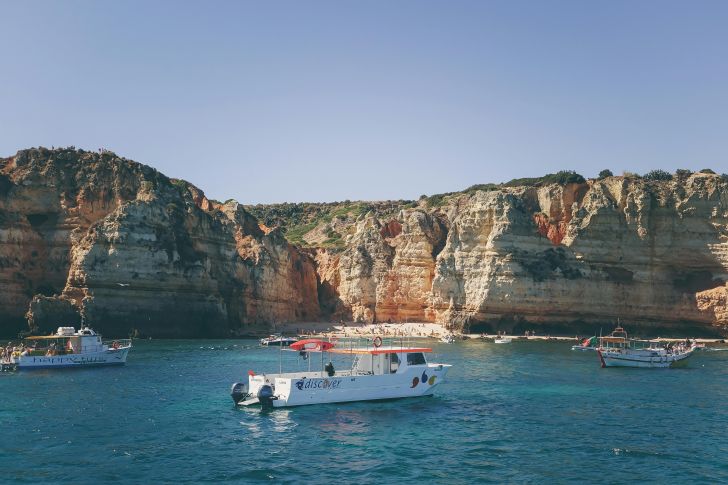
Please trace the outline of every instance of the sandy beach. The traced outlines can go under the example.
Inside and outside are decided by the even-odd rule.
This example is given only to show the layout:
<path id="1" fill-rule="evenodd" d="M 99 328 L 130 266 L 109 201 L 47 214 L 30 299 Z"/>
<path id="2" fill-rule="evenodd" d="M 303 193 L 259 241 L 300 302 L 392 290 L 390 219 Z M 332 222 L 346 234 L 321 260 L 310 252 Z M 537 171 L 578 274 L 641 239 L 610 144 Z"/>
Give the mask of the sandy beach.
<path id="1" fill-rule="evenodd" d="M 445 335 L 452 334 L 461 339 L 495 339 L 498 335 L 485 333 L 481 334 L 463 334 L 452 332 L 440 324 L 428 322 L 386 323 L 378 323 L 374 324 L 360 323 L 330 324 L 322 322 L 316 324 L 308 324 L 304 326 L 298 324 L 282 325 L 277 328 L 287 334 L 309 335 L 319 337 L 371 337 L 375 336 L 388 337 L 431 338 L 439 339 Z M 575 341 L 584 337 L 579 336 L 521 335 L 500 335 L 511 339 L 534 340 Z"/>
<path id="2" fill-rule="evenodd" d="M 452 334 L 461 339 L 486 339 L 491 340 L 500 336 L 493 334 L 462 334 L 448 330 L 442 325 L 436 323 L 426 322 L 391 323 L 378 323 L 374 324 L 350 322 L 341 324 L 322 322 L 304 324 L 298 323 L 276 325 L 276 332 L 282 332 L 286 335 L 305 335 L 313 337 L 325 338 L 336 337 L 341 338 L 372 337 L 376 336 L 387 337 L 428 338 L 439 339 L 445 335 Z M 535 334 L 537 335 L 499 335 L 513 340 L 532 341 L 545 341 L 578 342 L 592 335 L 556 336 Z M 724 339 L 716 339 L 696 338 L 692 340 L 709 345 L 714 345 L 724 343 Z M 683 338 L 660 338 L 650 339 L 656 342 L 674 342 L 683 341 Z"/>

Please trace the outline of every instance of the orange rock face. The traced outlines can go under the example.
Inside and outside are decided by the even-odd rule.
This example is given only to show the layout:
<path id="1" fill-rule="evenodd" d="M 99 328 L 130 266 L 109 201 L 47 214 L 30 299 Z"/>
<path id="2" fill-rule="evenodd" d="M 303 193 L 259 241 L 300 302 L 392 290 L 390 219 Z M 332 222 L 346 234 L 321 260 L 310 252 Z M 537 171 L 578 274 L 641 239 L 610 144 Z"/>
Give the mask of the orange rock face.
<path id="1" fill-rule="evenodd" d="M 286 242 L 279 231 L 263 231 L 256 220 L 234 202 L 222 205 L 210 202 L 198 188 L 178 180 L 174 183 L 151 168 L 106 153 L 101 154 L 70 150 L 23 150 L 10 159 L 0 160 L 0 173 L 5 183 L 0 199 L 0 280 L 4 291 L 0 293 L 0 332 L 12 336 L 25 327 L 26 310 L 31 323 L 46 322 L 72 306 L 86 322 L 111 335 L 127 335 L 131 332 L 159 336 L 223 336 L 258 333 L 279 322 L 317 319 L 319 315 L 317 296 L 317 277 L 312 258 Z M 47 296 L 32 304 L 30 299 L 39 294 Z"/>
<path id="2" fill-rule="evenodd" d="M 558 246 L 564 238 L 566 234 L 566 230 L 568 227 L 568 221 L 551 222 L 546 214 L 538 213 L 533 216 L 535 224 L 536 224 L 538 233 L 542 236 L 547 238 L 551 241 L 553 245 Z"/>

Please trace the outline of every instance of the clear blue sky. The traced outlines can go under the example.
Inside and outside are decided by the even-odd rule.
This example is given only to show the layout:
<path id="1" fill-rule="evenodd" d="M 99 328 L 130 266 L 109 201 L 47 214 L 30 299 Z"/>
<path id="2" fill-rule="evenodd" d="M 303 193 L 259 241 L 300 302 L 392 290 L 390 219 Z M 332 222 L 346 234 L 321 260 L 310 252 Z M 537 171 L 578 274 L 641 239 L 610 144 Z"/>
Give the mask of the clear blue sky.
<path id="1" fill-rule="evenodd" d="M 705 168 L 728 173 L 728 1 L 392 1 L 192 2 L 170 1 L 2 1 L 0 5 L 0 157 L 26 147 L 75 145 L 87 149 L 106 148 L 199 185 L 211 198 L 236 198 L 243 203 L 408 198 L 569 168 L 591 177 L 601 170 L 645 172 L 651 169 Z"/>

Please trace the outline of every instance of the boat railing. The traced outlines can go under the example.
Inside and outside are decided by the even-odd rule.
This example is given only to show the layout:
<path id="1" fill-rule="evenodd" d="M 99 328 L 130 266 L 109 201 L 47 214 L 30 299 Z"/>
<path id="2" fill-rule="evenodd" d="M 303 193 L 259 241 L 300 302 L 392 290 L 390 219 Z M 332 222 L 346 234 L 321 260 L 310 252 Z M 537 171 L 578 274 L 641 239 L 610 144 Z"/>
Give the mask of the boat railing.
<path id="1" fill-rule="evenodd" d="M 383 335 L 377 332 L 367 335 L 356 335 L 340 336 L 335 334 L 327 337 L 327 340 L 335 344 L 336 350 L 341 350 L 363 348 L 368 348 L 373 350 L 380 347 L 397 349 L 396 348 L 406 349 L 413 346 L 417 346 L 417 340 L 420 339 L 420 344 L 425 337 L 402 335 Z"/>
<path id="2" fill-rule="evenodd" d="M 343 370 L 336 370 L 333 376 L 327 374 L 326 371 L 311 371 L 289 372 L 278 374 L 260 374 L 265 379 L 305 379 L 328 378 L 351 377 L 366 374 L 356 373 L 349 369 L 345 369 Z"/>

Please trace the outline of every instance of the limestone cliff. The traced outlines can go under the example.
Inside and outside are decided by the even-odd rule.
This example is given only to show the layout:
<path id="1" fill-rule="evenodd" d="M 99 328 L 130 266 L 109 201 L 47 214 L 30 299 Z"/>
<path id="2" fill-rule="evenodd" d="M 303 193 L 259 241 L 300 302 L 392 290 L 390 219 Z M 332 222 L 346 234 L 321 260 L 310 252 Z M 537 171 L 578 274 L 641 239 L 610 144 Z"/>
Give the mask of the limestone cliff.
<path id="1" fill-rule="evenodd" d="M 618 320 L 650 333 L 660 332 L 717 334 L 728 324 L 725 283 L 728 279 L 728 184 L 724 178 L 710 174 L 694 174 L 681 180 L 656 182 L 635 178 L 615 177 L 572 184 L 537 187 L 508 187 L 454 196 L 439 207 L 404 209 L 397 218 L 381 220 L 372 214 L 358 221 L 338 258 L 319 263 L 319 272 L 338 283 L 338 304 L 328 304 L 343 314 L 364 321 L 425 320 L 474 331 L 502 329 L 519 332 L 531 328 L 556 332 L 591 331 L 597 324 L 608 328 Z"/>
<path id="2" fill-rule="evenodd" d="M 58 318 L 68 319 L 69 304 L 86 322 L 111 335 L 125 335 L 133 331 L 156 336 L 222 336 L 257 333 L 276 322 L 318 319 L 317 280 L 312 258 L 288 243 L 278 230 L 265 229 L 237 203 L 220 204 L 209 201 L 200 190 L 185 182 L 171 180 L 149 167 L 119 157 L 107 151 L 101 154 L 72 149 L 49 150 L 40 148 L 18 152 L 14 157 L 0 160 L 0 314 L 0 331 L 7 336 L 25 328 L 25 312 L 31 325 L 40 325 L 41 332 L 63 323 Z"/>
<path id="3" fill-rule="evenodd" d="M 0 162 L 0 333 L 10 337 L 30 325 L 41 331 L 83 320 L 110 335 L 125 335 L 133 331 L 156 336 L 225 336 L 265 332 L 275 323 L 349 319 L 360 321 L 434 321 L 457 329 L 559 332 L 567 333 L 608 329 L 618 320 L 645 333 L 723 334 L 728 328 L 728 177 L 707 173 L 680 173 L 670 181 L 631 176 L 586 180 L 579 176 L 526 179 L 511 184 L 474 186 L 463 192 L 433 196 L 415 201 L 355 202 L 250 206 L 210 201 L 192 184 L 168 178 L 151 168 L 113 155 L 72 149 L 39 149 L 24 150 Z M 257 218 L 277 227 L 270 229 Z"/>

